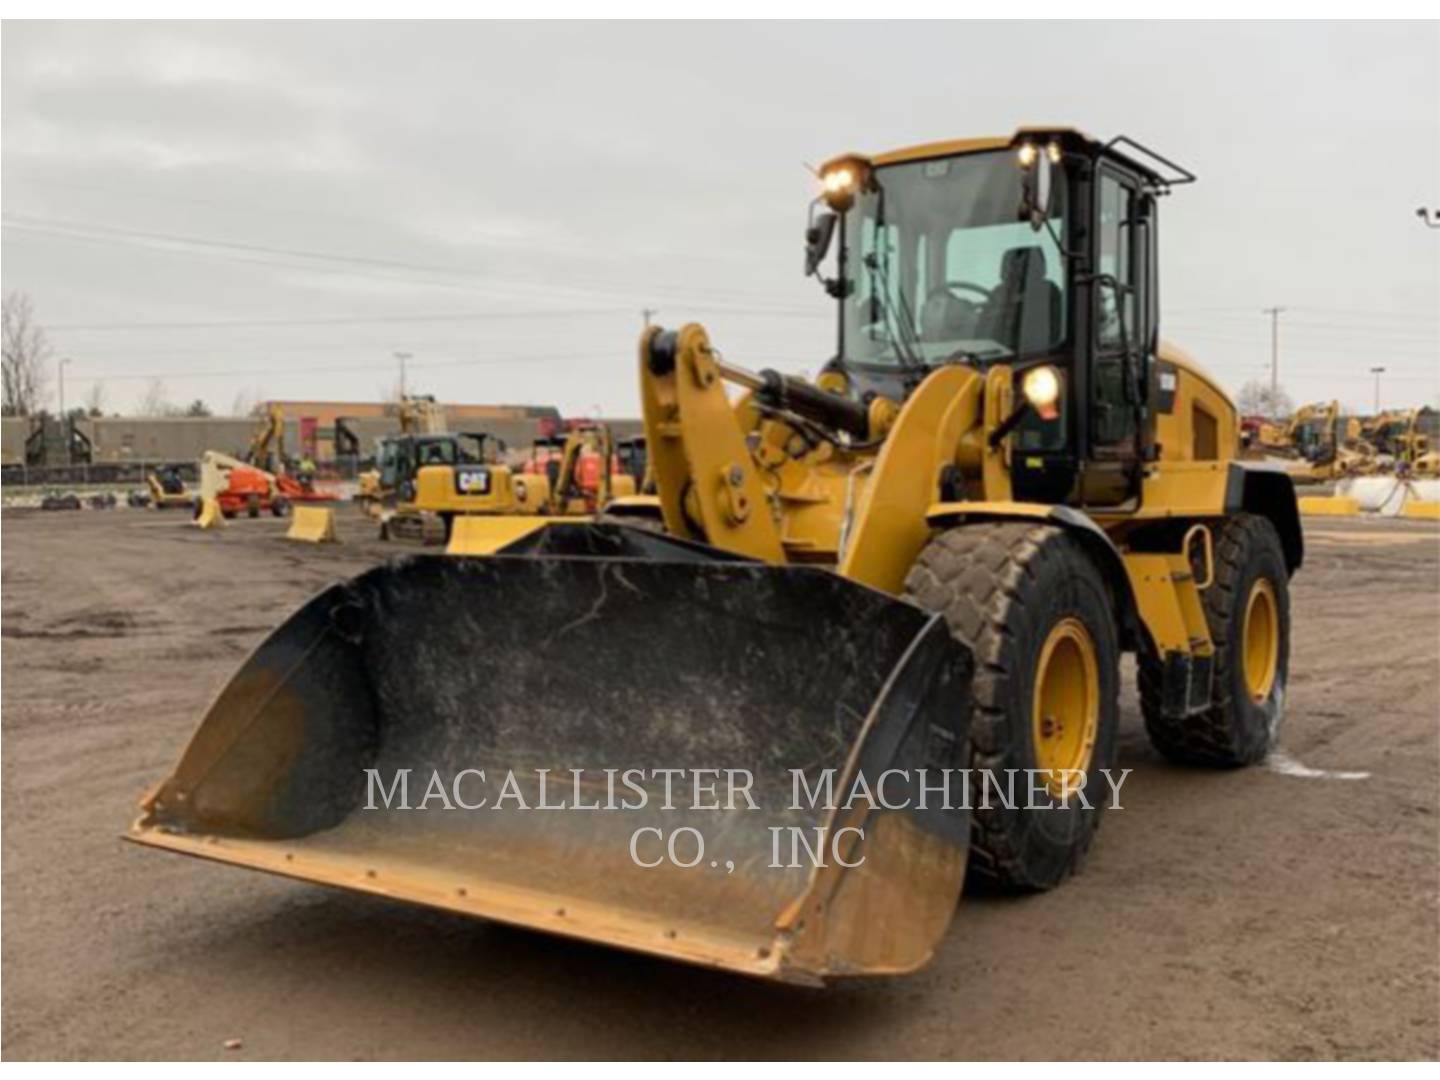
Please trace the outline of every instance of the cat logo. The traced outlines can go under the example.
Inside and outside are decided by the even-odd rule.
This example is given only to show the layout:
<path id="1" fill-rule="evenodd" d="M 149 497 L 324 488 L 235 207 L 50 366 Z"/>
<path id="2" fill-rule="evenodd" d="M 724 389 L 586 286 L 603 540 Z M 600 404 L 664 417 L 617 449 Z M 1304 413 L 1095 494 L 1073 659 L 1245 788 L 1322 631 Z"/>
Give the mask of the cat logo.
<path id="1" fill-rule="evenodd" d="M 456 471 L 455 480 L 457 493 L 461 495 L 486 495 L 490 493 L 491 487 L 491 476 L 489 470 L 485 468 L 477 469 L 460 469 Z"/>

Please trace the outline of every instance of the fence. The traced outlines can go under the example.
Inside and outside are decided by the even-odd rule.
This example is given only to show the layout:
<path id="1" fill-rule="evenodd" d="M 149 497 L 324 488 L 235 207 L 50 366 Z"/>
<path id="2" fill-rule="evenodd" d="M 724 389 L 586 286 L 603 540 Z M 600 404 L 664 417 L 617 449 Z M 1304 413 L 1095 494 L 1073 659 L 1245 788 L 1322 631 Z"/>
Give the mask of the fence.
<path id="1" fill-rule="evenodd" d="M 95 462 L 86 464 L 33 466 L 22 464 L 6 464 L 0 471 L 0 484 L 7 488 L 30 487 L 58 487 L 65 488 L 128 484 L 143 487 L 149 472 L 173 466 L 187 484 L 197 484 L 199 480 L 199 465 L 195 460 L 175 461 L 160 459 L 141 459 L 122 462 Z M 351 457 L 330 464 L 317 475 L 322 479 L 349 481 L 355 480 L 361 464 Z"/>

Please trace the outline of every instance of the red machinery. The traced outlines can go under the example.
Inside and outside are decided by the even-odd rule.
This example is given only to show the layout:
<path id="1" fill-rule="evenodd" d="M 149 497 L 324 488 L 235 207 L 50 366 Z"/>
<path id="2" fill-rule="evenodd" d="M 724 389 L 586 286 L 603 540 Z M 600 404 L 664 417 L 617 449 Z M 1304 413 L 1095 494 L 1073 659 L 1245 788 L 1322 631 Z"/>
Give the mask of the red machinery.
<path id="1" fill-rule="evenodd" d="M 224 480 L 215 493 L 215 498 L 224 517 L 231 518 L 242 512 L 253 518 L 267 511 L 278 517 L 288 513 L 289 500 L 278 488 L 272 475 L 254 467 L 236 463 L 227 468 L 220 466 Z"/>

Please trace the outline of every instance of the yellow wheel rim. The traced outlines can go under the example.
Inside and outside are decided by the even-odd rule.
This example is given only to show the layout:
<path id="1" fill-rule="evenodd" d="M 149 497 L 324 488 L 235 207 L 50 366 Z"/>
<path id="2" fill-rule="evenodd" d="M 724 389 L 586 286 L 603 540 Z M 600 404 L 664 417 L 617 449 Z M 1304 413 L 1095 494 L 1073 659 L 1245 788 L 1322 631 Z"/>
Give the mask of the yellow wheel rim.
<path id="1" fill-rule="evenodd" d="M 1262 703 L 1268 699 L 1276 679 L 1279 651 L 1279 621 L 1274 589 L 1268 578 L 1258 578 L 1253 585 L 1246 603 L 1243 625 L 1242 652 L 1245 685 L 1250 697 L 1257 703 Z"/>
<path id="2" fill-rule="evenodd" d="M 1036 669 L 1032 714 L 1032 737 L 1037 769 L 1046 774 L 1046 785 L 1052 794 L 1062 796 L 1082 786 L 1078 773 L 1089 767 L 1099 726 L 1099 670 L 1094 642 L 1087 628 L 1077 618 L 1065 618 L 1051 629 L 1042 647 Z"/>

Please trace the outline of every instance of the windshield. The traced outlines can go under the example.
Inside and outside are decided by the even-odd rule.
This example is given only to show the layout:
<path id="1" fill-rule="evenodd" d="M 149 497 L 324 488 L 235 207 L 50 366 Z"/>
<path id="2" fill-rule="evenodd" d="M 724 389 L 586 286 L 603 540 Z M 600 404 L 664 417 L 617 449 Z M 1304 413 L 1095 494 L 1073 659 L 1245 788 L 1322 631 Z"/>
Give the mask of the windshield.
<path id="1" fill-rule="evenodd" d="M 841 352 L 847 362 L 895 367 L 911 361 L 932 364 L 965 356 L 989 361 L 1029 355 L 1058 347 L 1065 335 L 1066 275 L 1056 238 L 1065 236 L 1065 186 L 1057 176 L 1049 226 L 1038 231 L 1016 217 L 1021 201 L 1021 172 L 1011 151 L 997 151 L 880 167 L 874 173 L 878 190 L 862 193 L 845 216 L 841 257 L 844 280 Z"/>
<path id="2" fill-rule="evenodd" d="M 1326 441 L 1326 419 L 1322 417 L 1314 417 L 1301 422 L 1297 427 L 1295 434 L 1295 442 L 1302 450 L 1319 448 Z"/>
<path id="3" fill-rule="evenodd" d="M 418 466 L 423 467 L 434 465 L 452 465 L 456 463 L 457 455 L 456 440 L 450 436 L 444 436 L 440 438 L 420 440 L 416 443 Z"/>
<path id="4" fill-rule="evenodd" d="M 485 445 L 488 437 L 480 433 L 463 433 L 458 436 L 458 452 L 460 462 L 468 464 L 482 463 L 486 461 Z"/>

